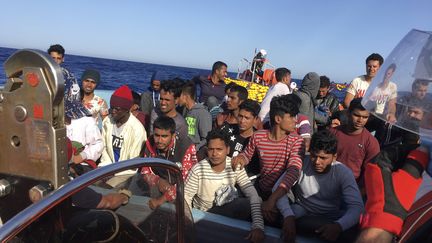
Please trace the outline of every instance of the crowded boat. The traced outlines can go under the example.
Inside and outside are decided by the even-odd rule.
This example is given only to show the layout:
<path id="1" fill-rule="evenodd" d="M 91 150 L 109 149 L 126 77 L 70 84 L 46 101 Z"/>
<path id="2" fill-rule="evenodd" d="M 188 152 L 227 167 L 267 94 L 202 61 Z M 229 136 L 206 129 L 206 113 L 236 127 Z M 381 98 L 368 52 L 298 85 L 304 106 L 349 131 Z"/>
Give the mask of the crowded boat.
<path id="1" fill-rule="evenodd" d="M 350 84 L 336 84 L 331 81 L 330 74 L 319 74 L 312 70 L 303 77 L 300 84 L 292 83 L 291 70 L 287 67 L 266 69 L 264 65 L 267 52 L 263 49 L 257 52 L 248 69 L 235 79 L 227 77 L 228 65 L 222 61 L 215 61 L 208 76 L 197 76 L 190 79 L 171 78 L 161 70 L 152 74 L 150 86 L 141 94 L 120 83 L 117 89 L 103 95 L 97 88 L 102 81 L 101 70 L 87 69 L 78 77 L 63 66 L 65 50 L 60 44 L 51 45 L 46 53 L 58 67 L 64 81 L 63 99 L 53 98 L 65 113 L 55 122 L 64 123 L 68 177 L 53 187 L 76 180 L 88 173 L 136 158 L 158 158 L 178 166 L 180 178 L 173 176 L 169 171 L 148 166 L 122 171 L 96 183 L 97 187 L 116 192 L 107 195 L 91 188 L 72 199 L 73 207 L 89 209 L 105 209 L 114 210 L 127 204 L 132 195 L 145 195 L 150 198 L 145 202 L 150 211 L 173 205 L 179 197 L 183 197 L 186 208 L 248 222 L 250 227 L 244 239 L 251 242 L 270 242 L 265 231 L 267 227 L 279 229 L 281 242 L 297 242 L 300 236 L 308 242 L 427 242 L 432 240 L 431 185 L 432 98 L 429 85 L 432 80 L 432 33 L 412 30 L 386 59 L 377 53 L 368 53 L 363 57 L 366 73 L 354 77 Z M 66 227 L 59 240 L 72 243 L 76 232 L 94 228 L 79 228 L 76 223 Z M 6 85 L 0 94 L 0 108 L 5 94 L 21 88 L 16 80 L 15 85 Z M 17 73 L 12 74 L 27 81 L 26 86 L 38 87 L 39 79 L 27 74 L 24 79 Z M 14 108 L 16 119 L 25 124 L 27 117 L 23 108 Z M 44 111 L 35 104 L 32 109 L 33 118 L 42 118 Z M 334 94 L 336 90 L 345 93 L 342 100 Z M 95 211 L 89 211 L 81 219 L 92 217 Z M 45 151 L 34 142 L 40 156 Z M 36 203 L 44 197 L 33 197 L 31 203 Z M 184 182 L 184 189 L 180 192 L 177 185 Z M 0 109 L 0 122 L 6 117 Z M 416 45 L 404 45 L 405 41 Z"/>

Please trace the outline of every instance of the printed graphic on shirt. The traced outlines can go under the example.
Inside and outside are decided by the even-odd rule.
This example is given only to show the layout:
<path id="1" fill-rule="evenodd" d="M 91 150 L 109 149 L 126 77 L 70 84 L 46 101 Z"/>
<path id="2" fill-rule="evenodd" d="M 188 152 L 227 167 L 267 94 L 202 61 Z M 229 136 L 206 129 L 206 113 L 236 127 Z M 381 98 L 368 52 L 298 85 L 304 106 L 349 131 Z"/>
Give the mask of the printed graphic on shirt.
<path id="1" fill-rule="evenodd" d="M 116 162 L 119 160 L 121 148 L 122 148 L 123 142 L 124 140 L 122 136 L 120 137 L 113 135 L 112 136 L 112 145 L 114 154 L 114 158 Z"/>
<path id="2" fill-rule="evenodd" d="M 195 136 L 196 134 L 196 127 L 197 119 L 193 117 L 186 117 L 185 119 L 188 126 L 188 135 L 191 136 Z"/>

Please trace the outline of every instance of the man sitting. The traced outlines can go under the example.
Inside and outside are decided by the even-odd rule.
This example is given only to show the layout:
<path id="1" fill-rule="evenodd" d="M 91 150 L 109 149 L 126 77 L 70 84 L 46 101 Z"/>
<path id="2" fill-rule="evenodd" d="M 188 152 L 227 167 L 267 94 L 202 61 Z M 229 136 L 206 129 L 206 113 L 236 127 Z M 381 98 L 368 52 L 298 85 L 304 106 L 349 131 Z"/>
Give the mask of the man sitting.
<path id="1" fill-rule="evenodd" d="M 257 179 L 256 188 L 260 195 L 265 201 L 262 208 L 265 218 L 272 223 L 275 219 L 276 203 L 278 199 L 289 191 L 298 178 L 302 166 L 303 144 L 303 140 L 300 136 L 296 134 L 296 119 L 298 112 L 298 105 L 294 102 L 293 94 L 277 96 L 272 99 L 270 106 L 270 114 L 271 130 L 260 130 L 255 132 L 252 136 L 245 150 L 232 160 L 233 169 L 242 168 L 248 164 L 256 151 L 259 155 L 260 159 L 260 172 L 261 176 Z M 276 182 L 284 173 L 283 180 L 276 191 L 272 191 L 272 188 Z"/>
<path id="2" fill-rule="evenodd" d="M 113 163 L 138 157 L 140 153 L 143 143 L 148 138 L 144 128 L 138 119 L 130 113 L 130 109 L 133 103 L 132 94 L 128 86 L 123 85 L 112 93 L 110 101 L 110 115 L 103 121 L 102 128 L 102 136 L 105 147 L 102 154 L 99 166 L 100 167 Z M 133 170 L 127 170 L 119 173 L 107 182 L 107 184 L 113 187 L 119 186 L 137 172 Z"/>
<path id="3" fill-rule="evenodd" d="M 243 151 L 246 147 L 255 130 L 253 126 L 259 118 L 258 114 L 260 110 L 260 105 L 255 101 L 247 99 L 239 106 L 240 110 L 238 115 L 239 129 L 238 133 L 234 133 L 228 134 L 230 137 L 230 151 L 229 156 L 234 157 Z M 257 153 L 255 153 L 250 162 L 245 168 L 249 176 L 260 174 L 259 173 L 260 168 L 259 163 L 259 158 Z"/>
<path id="4" fill-rule="evenodd" d="M 364 108 L 361 103 L 361 98 L 357 98 L 352 100 L 348 109 L 348 124 L 339 126 L 335 128 L 330 128 L 331 133 L 334 134 L 340 143 L 337 149 L 338 161 L 349 167 L 352 171 L 357 181 L 360 182 L 360 177 L 363 173 L 364 168 L 367 162 L 377 155 L 380 151 L 379 143 L 376 138 L 372 136 L 370 132 L 365 127 L 369 117 L 369 111 Z"/>
<path id="5" fill-rule="evenodd" d="M 261 199 L 249 179 L 244 169 L 233 171 L 231 164 L 231 158 L 227 156 L 229 152 L 229 139 L 227 135 L 220 131 L 211 131 L 207 137 L 208 149 L 208 158 L 201 161 L 192 168 L 185 184 L 185 200 L 189 207 L 240 219 L 247 220 L 252 216 L 252 230 L 248 237 L 253 242 L 260 242 L 264 237 L 264 224 L 261 213 Z M 248 198 L 239 198 L 235 186 L 237 184 L 243 193 Z"/>
<path id="6" fill-rule="evenodd" d="M 143 156 L 148 157 L 159 158 L 167 160 L 177 164 L 181 168 L 183 180 L 187 177 L 189 171 L 192 166 L 197 163 L 195 144 L 193 144 L 191 140 L 186 137 L 180 137 L 176 135 L 175 129 L 176 125 L 173 119 L 162 115 L 161 117 L 157 118 L 153 124 L 153 135 L 146 141 Z M 166 201 L 173 201 L 176 197 L 176 188 L 173 182 L 169 181 L 166 175 L 166 171 L 158 170 L 153 170 L 149 167 L 142 167 L 141 174 L 149 186 L 157 186 L 163 195 L 157 198 L 152 198 L 149 202 L 150 208 L 154 209 L 158 207 Z"/>
<path id="7" fill-rule="evenodd" d="M 177 135 L 182 137 L 187 135 L 187 127 L 186 122 L 182 115 L 176 110 L 176 105 L 178 104 L 179 98 L 181 94 L 181 87 L 184 81 L 179 79 L 175 79 L 173 80 L 166 80 L 161 83 L 160 98 L 160 106 L 152 110 L 150 122 L 152 125 L 156 119 L 160 116 L 166 116 L 172 118 L 175 122 Z M 150 134 L 153 134 L 152 126 L 150 125 Z"/>
<path id="8" fill-rule="evenodd" d="M 335 136 L 331 134 L 328 130 L 322 130 L 312 136 L 310 152 L 310 157 L 305 157 L 299 179 L 292 189 L 294 196 L 294 202 L 290 204 L 288 195 L 280 198 L 277 203 L 277 207 L 284 217 L 283 230 L 284 237 L 286 241 L 291 241 L 295 239 L 296 231 L 307 235 L 308 236 L 314 235 L 328 241 L 342 240 L 339 236 L 358 223 L 364 207 L 362 199 L 354 177 L 350 169 L 343 164 L 336 161 L 337 149 L 338 142 Z M 355 239 L 355 235 L 351 234 L 346 236 Z M 279 182 L 275 185 L 274 189 L 278 188 Z"/>

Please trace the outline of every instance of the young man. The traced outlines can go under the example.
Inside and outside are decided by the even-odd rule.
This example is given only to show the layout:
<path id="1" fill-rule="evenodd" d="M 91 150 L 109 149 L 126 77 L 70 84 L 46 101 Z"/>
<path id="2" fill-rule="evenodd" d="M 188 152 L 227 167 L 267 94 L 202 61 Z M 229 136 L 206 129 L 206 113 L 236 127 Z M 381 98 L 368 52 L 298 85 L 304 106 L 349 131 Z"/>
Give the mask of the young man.
<path id="1" fill-rule="evenodd" d="M 238 121 L 239 105 L 248 98 L 248 94 L 247 89 L 244 87 L 236 85 L 231 88 L 228 94 L 227 105 L 227 111 L 218 114 L 216 118 L 215 124 L 215 128 L 222 129 L 237 129 L 238 125 Z"/>
<path id="2" fill-rule="evenodd" d="M 194 82 L 199 85 L 201 92 L 198 102 L 206 104 L 209 109 L 221 103 L 222 103 L 225 94 L 224 90 L 226 85 L 224 80 L 227 75 L 227 64 L 220 61 L 216 61 L 212 67 L 212 71 L 211 75 L 207 77 L 203 76 L 195 77 L 193 79 Z"/>
<path id="3" fill-rule="evenodd" d="M 142 148 L 143 142 L 147 140 L 147 136 L 144 127 L 137 118 L 130 113 L 130 108 L 132 107 L 133 101 L 131 90 L 125 84 L 116 90 L 111 97 L 110 102 L 110 115 L 103 121 L 102 128 L 102 135 L 105 146 L 99 166 L 100 167 L 121 161 L 138 157 Z M 107 182 L 110 186 L 115 187 L 126 181 L 131 176 L 136 173 L 133 169 L 116 174 L 117 175 Z"/>
<path id="4" fill-rule="evenodd" d="M 174 119 L 176 125 L 176 129 L 177 135 L 181 137 L 183 136 L 187 136 L 187 127 L 186 122 L 182 115 L 176 111 L 176 105 L 178 104 L 181 93 L 181 87 L 184 81 L 179 79 L 175 79 L 173 80 L 166 80 L 161 83 L 160 100 L 160 106 L 153 110 L 151 114 L 150 123 L 153 124 L 156 119 L 160 116 L 167 116 Z M 153 127 L 150 125 L 150 134 L 153 134 Z"/>
<path id="5" fill-rule="evenodd" d="M 231 164 L 231 159 L 227 156 L 229 152 L 229 139 L 226 134 L 220 131 L 215 130 L 210 132 L 207 138 L 208 148 L 208 157 L 197 164 L 193 166 L 186 181 L 184 190 L 186 202 L 190 208 L 195 208 L 205 211 L 242 219 L 247 221 L 252 215 L 252 229 L 247 238 L 253 242 L 261 242 L 264 237 L 264 224 L 261 213 L 261 200 L 249 179 L 244 169 L 233 171 Z M 235 185 L 238 185 L 247 198 L 239 198 L 236 193 Z"/>
<path id="6" fill-rule="evenodd" d="M 77 119 L 81 117 L 91 115 L 89 111 L 83 106 L 81 97 L 80 88 L 77 81 L 72 72 L 71 72 L 63 65 L 64 61 L 65 49 L 61 45 L 57 44 L 55 45 L 51 45 L 47 51 L 48 53 L 59 66 L 61 67 L 65 82 L 64 97 L 65 106 L 72 110 L 71 114 L 75 115 L 71 119 Z M 64 112 L 68 112 L 67 110 Z"/>
<path id="7" fill-rule="evenodd" d="M 259 118 L 260 118 L 263 124 L 269 122 L 269 115 L 268 115 L 270 107 L 270 103 L 273 97 L 292 93 L 291 88 L 290 90 L 291 76 L 291 72 L 289 69 L 285 68 L 279 68 L 275 70 L 275 75 L 277 82 L 276 84 L 271 87 L 270 88 L 267 92 L 261 104 L 261 110 L 259 114 Z"/>
<path id="8" fill-rule="evenodd" d="M 230 138 L 230 151 L 229 156 L 234 157 L 243 151 L 246 147 L 255 130 L 254 125 L 257 121 L 259 119 L 258 114 L 260 110 L 260 105 L 255 101 L 247 99 L 239 106 L 238 125 L 239 129 L 239 133 L 233 133 L 229 134 Z M 249 164 L 245 168 L 249 176 L 255 175 L 259 174 L 260 169 L 259 164 L 259 156 L 255 153 Z"/>
<path id="9" fill-rule="evenodd" d="M 285 240 L 294 239 L 297 232 L 310 236 L 314 235 L 328 241 L 336 241 L 342 233 L 356 225 L 364 208 L 363 202 L 357 185 L 351 170 L 341 163 L 336 161 L 338 140 L 327 130 L 323 130 L 314 134 L 311 140 L 310 157 L 305 158 L 299 179 L 291 190 L 294 196 L 294 200 L 291 204 L 287 195 L 279 199 L 277 203 L 278 208 L 284 217 L 283 232 Z M 355 235 L 350 237 L 355 240 Z M 278 183 L 275 186 L 277 189 Z"/>
<path id="10" fill-rule="evenodd" d="M 358 77 L 352 80 L 352 81 L 347 89 L 347 92 L 343 104 L 345 108 L 349 107 L 351 101 L 355 98 L 362 98 L 365 94 L 372 80 L 376 75 L 381 65 L 383 64 L 384 60 L 382 56 L 376 53 L 373 53 L 366 58 L 366 74 Z"/>
<path id="11" fill-rule="evenodd" d="M 329 92 L 330 86 L 330 79 L 326 76 L 320 76 L 320 87 L 317 96 L 315 100 L 316 101 L 315 112 L 315 121 L 317 125 L 318 130 L 325 129 L 329 125 L 331 121 L 330 119 L 332 115 L 339 111 L 339 102 L 336 96 Z"/>
<path id="12" fill-rule="evenodd" d="M 98 85 L 100 81 L 100 75 L 99 71 L 91 69 L 86 69 L 83 73 L 81 77 L 83 94 L 82 101 L 84 105 L 90 112 L 94 118 L 98 125 L 108 114 L 108 105 L 104 99 L 94 94 L 94 91 Z"/>
<path id="13" fill-rule="evenodd" d="M 206 143 L 206 138 L 208 133 L 212 128 L 212 121 L 210 113 L 204 105 L 195 101 L 195 84 L 190 82 L 184 84 L 182 88 L 181 94 L 179 100 L 179 104 L 185 107 L 183 117 L 185 118 L 188 128 L 188 133 L 187 133 L 189 137 L 195 145 L 197 150 L 201 149 Z"/>
<path id="14" fill-rule="evenodd" d="M 160 98 L 160 92 L 161 82 L 167 80 L 168 80 L 168 76 L 162 71 L 157 71 L 155 72 L 154 72 L 151 78 L 151 85 L 149 86 L 147 91 L 142 93 L 141 98 L 141 102 L 140 106 L 143 113 L 149 116 L 151 115 L 152 110 L 158 106 L 159 106 Z"/>
<path id="15" fill-rule="evenodd" d="M 318 74 L 314 72 L 308 72 L 304 77 L 301 83 L 301 86 L 299 90 L 292 92 L 301 99 L 301 103 L 299 109 L 299 113 L 307 116 L 312 129 L 311 130 L 311 136 L 316 129 L 316 127 L 314 122 L 315 118 L 315 99 L 318 93 L 319 88 L 320 84 L 320 78 Z"/>
<path id="16" fill-rule="evenodd" d="M 179 137 L 176 135 L 175 128 L 176 124 L 172 118 L 165 116 L 161 116 L 156 119 L 153 125 L 154 134 L 146 141 L 143 156 L 146 157 L 161 158 L 177 164 L 181 168 L 183 180 L 185 180 L 189 171 L 197 161 L 195 145 L 189 139 L 185 139 L 185 137 Z M 151 186 L 157 186 L 162 194 L 160 197 L 150 199 L 149 204 L 150 208 L 154 209 L 158 207 L 166 201 L 173 201 L 176 197 L 176 188 L 173 181 L 170 181 L 165 170 L 159 170 L 155 171 L 148 167 L 143 167 L 141 173 L 146 183 Z"/>
<path id="17" fill-rule="evenodd" d="M 361 103 L 361 98 L 357 98 L 352 100 L 348 110 L 348 123 L 345 125 L 341 125 L 335 128 L 330 128 L 331 133 L 335 135 L 340 142 L 338 148 L 337 155 L 338 153 L 338 161 L 344 164 L 351 169 L 357 181 L 361 179 L 360 177 L 363 173 L 364 167 L 368 161 L 369 161 L 380 152 L 380 148 L 377 139 L 371 135 L 369 131 L 365 127 L 369 117 L 369 111 L 364 108 Z"/>
<path id="18" fill-rule="evenodd" d="M 242 168 L 247 165 L 256 151 L 260 158 L 260 176 L 257 181 L 256 186 L 257 190 L 262 198 L 266 200 L 263 204 L 262 209 L 265 218 L 270 221 L 274 221 L 275 206 L 278 199 L 287 193 L 298 178 L 302 165 L 302 157 L 304 152 L 303 139 L 295 133 L 296 127 L 296 119 L 298 112 L 298 107 L 291 95 L 278 96 L 274 97 L 270 105 L 270 114 L 271 130 L 260 130 L 255 132 L 252 136 L 245 150 L 232 160 L 233 169 Z M 272 187 L 285 171 L 286 173 L 277 189 L 272 193 Z"/>

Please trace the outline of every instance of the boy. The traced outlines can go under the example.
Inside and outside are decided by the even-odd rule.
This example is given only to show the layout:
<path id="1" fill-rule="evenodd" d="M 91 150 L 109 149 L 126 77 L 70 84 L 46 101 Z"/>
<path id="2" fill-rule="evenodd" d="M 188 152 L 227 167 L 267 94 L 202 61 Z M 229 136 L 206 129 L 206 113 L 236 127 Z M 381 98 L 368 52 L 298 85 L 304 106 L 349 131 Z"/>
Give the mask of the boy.
<path id="1" fill-rule="evenodd" d="M 264 224 L 261 213 L 261 200 L 249 179 L 244 169 L 234 171 L 231 166 L 231 159 L 227 156 L 229 152 L 229 139 L 226 134 L 220 131 L 211 131 L 207 137 L 208 149 L 208 157 L 192 167 L 185 184 L 185 200 L 190 208 L 196 208 L 201 210 L 224 215 L 229 217 L 233 217 L 246 220 L 252 215 L 252 229 L 248 237 L 252 242 L 260 242 L 264 237 L 263 228 L 264 230 Z M 238 198 L 235 187 L 236 183 L 238 185 L 247 198 Z M 231 192 L 226 195 L 220 192 L 224 189 Z M 248 205 L 248 200 L 250 205 L 250 211 Z M 223 200 L 224 196 L 228 200 Z"/>
<path id="2" fill-rule="evenodd" d="M 327 130 L 323 130 L 314 134 L 311 139 L 310 158 L 305 158 L 299 179 L 292 189 L 294 196 L 294 203 L 290 204 L 287 196 L 282 197 L 278 200 L 277 205 L 284 218 L 283 231 L 285 240 L 295 239 L 296 230 L 309 236 L 313 234 L 327 241 L 336 241 L 342 233 L 356 225 L 364 208 L 361 196 L 354 177 L 352 173 L 348 167 L 341 163 L 336 161 L 337 149 L 337 138 Z M 279 185 L 277 182 L 275 188 Z M 344 236 L 353 236 L 353 234 Z"/>
<path id="3" fill-rule="evenodd" d="M 271 222 L 275 220 L 276 203 L 278 199 L 287 193 L 298 178 L 302 165 L 302 155 L 304 150 L 303 143 L 303 139 L 295 133 L 297 116 L 299 108 L 295 101 L 294 95 L 290 94 L 289 95 L 277 96 L 272 99 L 270 106 L 270 114 L 271 130 L 259 130 L 253 134 L 245 150 L 233 159 L 232 163 L 233 169 L 242 168 L 249 164 L 254 153 L 257 152 L 260 159 L 260 176 L 257 181 L 256 186 L 260 196 L 264 198 L 262 210 L 265 218 Z M 277 190 L 271 191 L 276 181 L 284 174 L 283 181 Z"/>

